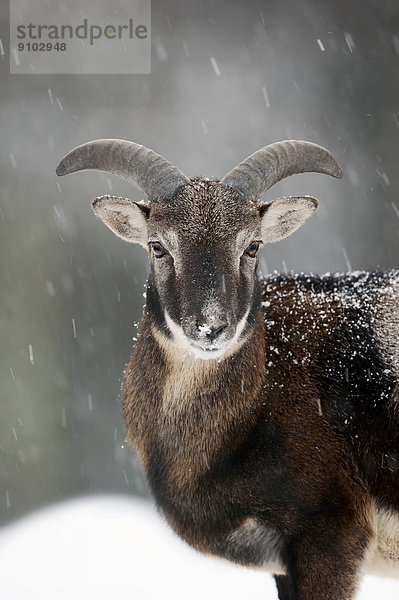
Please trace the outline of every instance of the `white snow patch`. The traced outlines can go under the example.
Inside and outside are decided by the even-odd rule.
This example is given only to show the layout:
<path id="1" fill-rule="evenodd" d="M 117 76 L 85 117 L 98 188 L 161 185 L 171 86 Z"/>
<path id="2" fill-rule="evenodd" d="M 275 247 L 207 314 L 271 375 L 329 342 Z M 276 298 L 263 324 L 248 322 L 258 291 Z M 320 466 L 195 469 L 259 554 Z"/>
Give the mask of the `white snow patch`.
<path id="1" fill-rule="evenodd" d="M 199 325 L 198 328 L 200 335 L 204 337 L 212 332 L 212 330 L 210 326 L 206 324 L 202 324 L 204 325 Z"/>
<path id="2" fill-rule="evenodd" d="M 231 565 L 226 562 L 200 555 L 179 540 L 163 522 L 152 506 L 147 502 L 119 497 L 96 497 L 72 501 L 45 509 L 12 525 L 0 530 L 0 560 L 2 567 L 0 582 L 0 597 L 9 600 L 21 600 L 33 594 L 43 600 L 78 600 L 120 598 L 136 598 L 140 600 L 172 599 L 177 600 L 197 600 L 223 598 L 234 600 L 267 597 L 271 600 L 278 599 L 274 583 L 270 575 Z"/>
<path id="3" fill-rule="evenodd" d="M 250 598 L 267 598 L 277 600 L 277 593 L 272 577 L 264 572 L 252 570 L 200 555 L 183 543 L 172 533 L 149 503 L 120 497 L 105 496 L 74 500 L 44 509 L 10 526 L 0 529 L 0 560 L 2 567 L 0 582 L 0 597 L 9 600 L 21 600 L 33 594 L 43 600 L 76 600 L 120 598 L 136 598 L 142 600 L 155 600 L 172 598 L 176 600 L 197 600 L 223 598 L 231 600 L 246 600 Z M 366 576 L 356 600 L 374 600 L 377 596 L 387 600 L 396 600 L 399 596 L 399 581 Z"/>

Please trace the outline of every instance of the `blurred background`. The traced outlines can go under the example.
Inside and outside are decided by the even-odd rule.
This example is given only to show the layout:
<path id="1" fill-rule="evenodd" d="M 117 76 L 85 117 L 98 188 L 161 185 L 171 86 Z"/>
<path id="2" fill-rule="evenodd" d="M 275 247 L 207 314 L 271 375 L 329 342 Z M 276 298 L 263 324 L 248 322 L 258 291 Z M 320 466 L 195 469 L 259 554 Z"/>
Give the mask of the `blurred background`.
<path id="1" fill-rule="evenodd" d="M 129 359 L 142 309 L 147 266 L 145 251 L 120 241 L 92 215 L 90 199 L 105 192 L 140 199 L 142 194 L 113 176 L 89 171 L 58 180 L 54 169 L 64 154 L 76 145 L 95 138 L 118 137 L 140 142 L 159 152 L 190 176 L 220 177 L 249 154 L 266 144 L 290 137 L 319 142 L 333 152 L 346 171 L 342 182 L 319 175 L 302 175 L 283 181 L 269 192 L 268 199 L 285 194 L 316 194 L 321 207 L 309 223 L 291 238 L 263 250 L 261 264 L 264 274 L 275 269 L 318 272 L 397 267 L 399 222 L 399 5 L 393 0 L 331 0 L 152 0 L 152 75 L 109 75 L 75 76 L 9 75 L 7 3 L 1 2 L 0 57 L 0 524 L 5 524 L 43 505 L 96 492 L 145 496 L 149 494 L 139 464 L 126 444 L 120 405 L 120 391 L 124 367 Z M 100 0 L 106 10 L 109 0 Z"/>

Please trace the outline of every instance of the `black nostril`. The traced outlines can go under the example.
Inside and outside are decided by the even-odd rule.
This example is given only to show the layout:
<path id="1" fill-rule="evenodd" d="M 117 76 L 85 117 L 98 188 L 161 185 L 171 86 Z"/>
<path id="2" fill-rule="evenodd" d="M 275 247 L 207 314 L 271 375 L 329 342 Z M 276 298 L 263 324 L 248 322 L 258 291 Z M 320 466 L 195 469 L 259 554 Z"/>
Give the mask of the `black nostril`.
<path id="1" fill-rule="evenodd" d="M 222 325 L 215 327 L 209 327 L 210 331 L 206 333 L 206 337 L 212 341 L 216 339 L 221 332 L 227 327 L 227 324 L 222 324 Z"/>

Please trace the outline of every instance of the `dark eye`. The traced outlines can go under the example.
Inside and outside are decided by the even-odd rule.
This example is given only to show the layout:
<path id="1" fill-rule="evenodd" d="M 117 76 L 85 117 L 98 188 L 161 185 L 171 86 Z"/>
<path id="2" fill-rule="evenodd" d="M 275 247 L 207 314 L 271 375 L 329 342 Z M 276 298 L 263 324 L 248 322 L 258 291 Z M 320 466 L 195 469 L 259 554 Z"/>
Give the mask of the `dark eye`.
<path id="1" fill-rule="evenodd" d="M 258 243 L 260 242 L 252 242 L 247 248 L 245 251 L 245 253 L 249 256 L 253 258 L 255 257 L 259 249 L 260 244 Z"/>
<path id="2" fill-rule="evenodd" d="M 155 258 L 160 258 L 167 254 L 168 254 L 168 252 L 164 246 L 158 242 L 151 242 L 150 245 L 154 254 Z"/>

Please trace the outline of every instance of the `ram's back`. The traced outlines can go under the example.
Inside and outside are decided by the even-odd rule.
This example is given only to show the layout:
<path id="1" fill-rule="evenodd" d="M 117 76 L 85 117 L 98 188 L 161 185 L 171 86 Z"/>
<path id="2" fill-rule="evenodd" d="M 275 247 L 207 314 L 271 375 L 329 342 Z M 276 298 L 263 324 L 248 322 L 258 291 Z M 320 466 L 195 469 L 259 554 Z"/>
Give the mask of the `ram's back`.
<path id="1" fill-rule="evenodd" d="M 317 390 L 317 410 L 321 419 L 334 428 L 342 440 L 349 458 L 379 506 L 399 511 L 399 270 L 383 272 L 358 272 L 341 275 L 271 275 L 264 280 L 262 302 L 266 332 L 266 361 L 272 379 L 276 363 L 279 370 L 284 372 L 286 381 L 293 377 L 304 387 L 309 386 Z"/>

